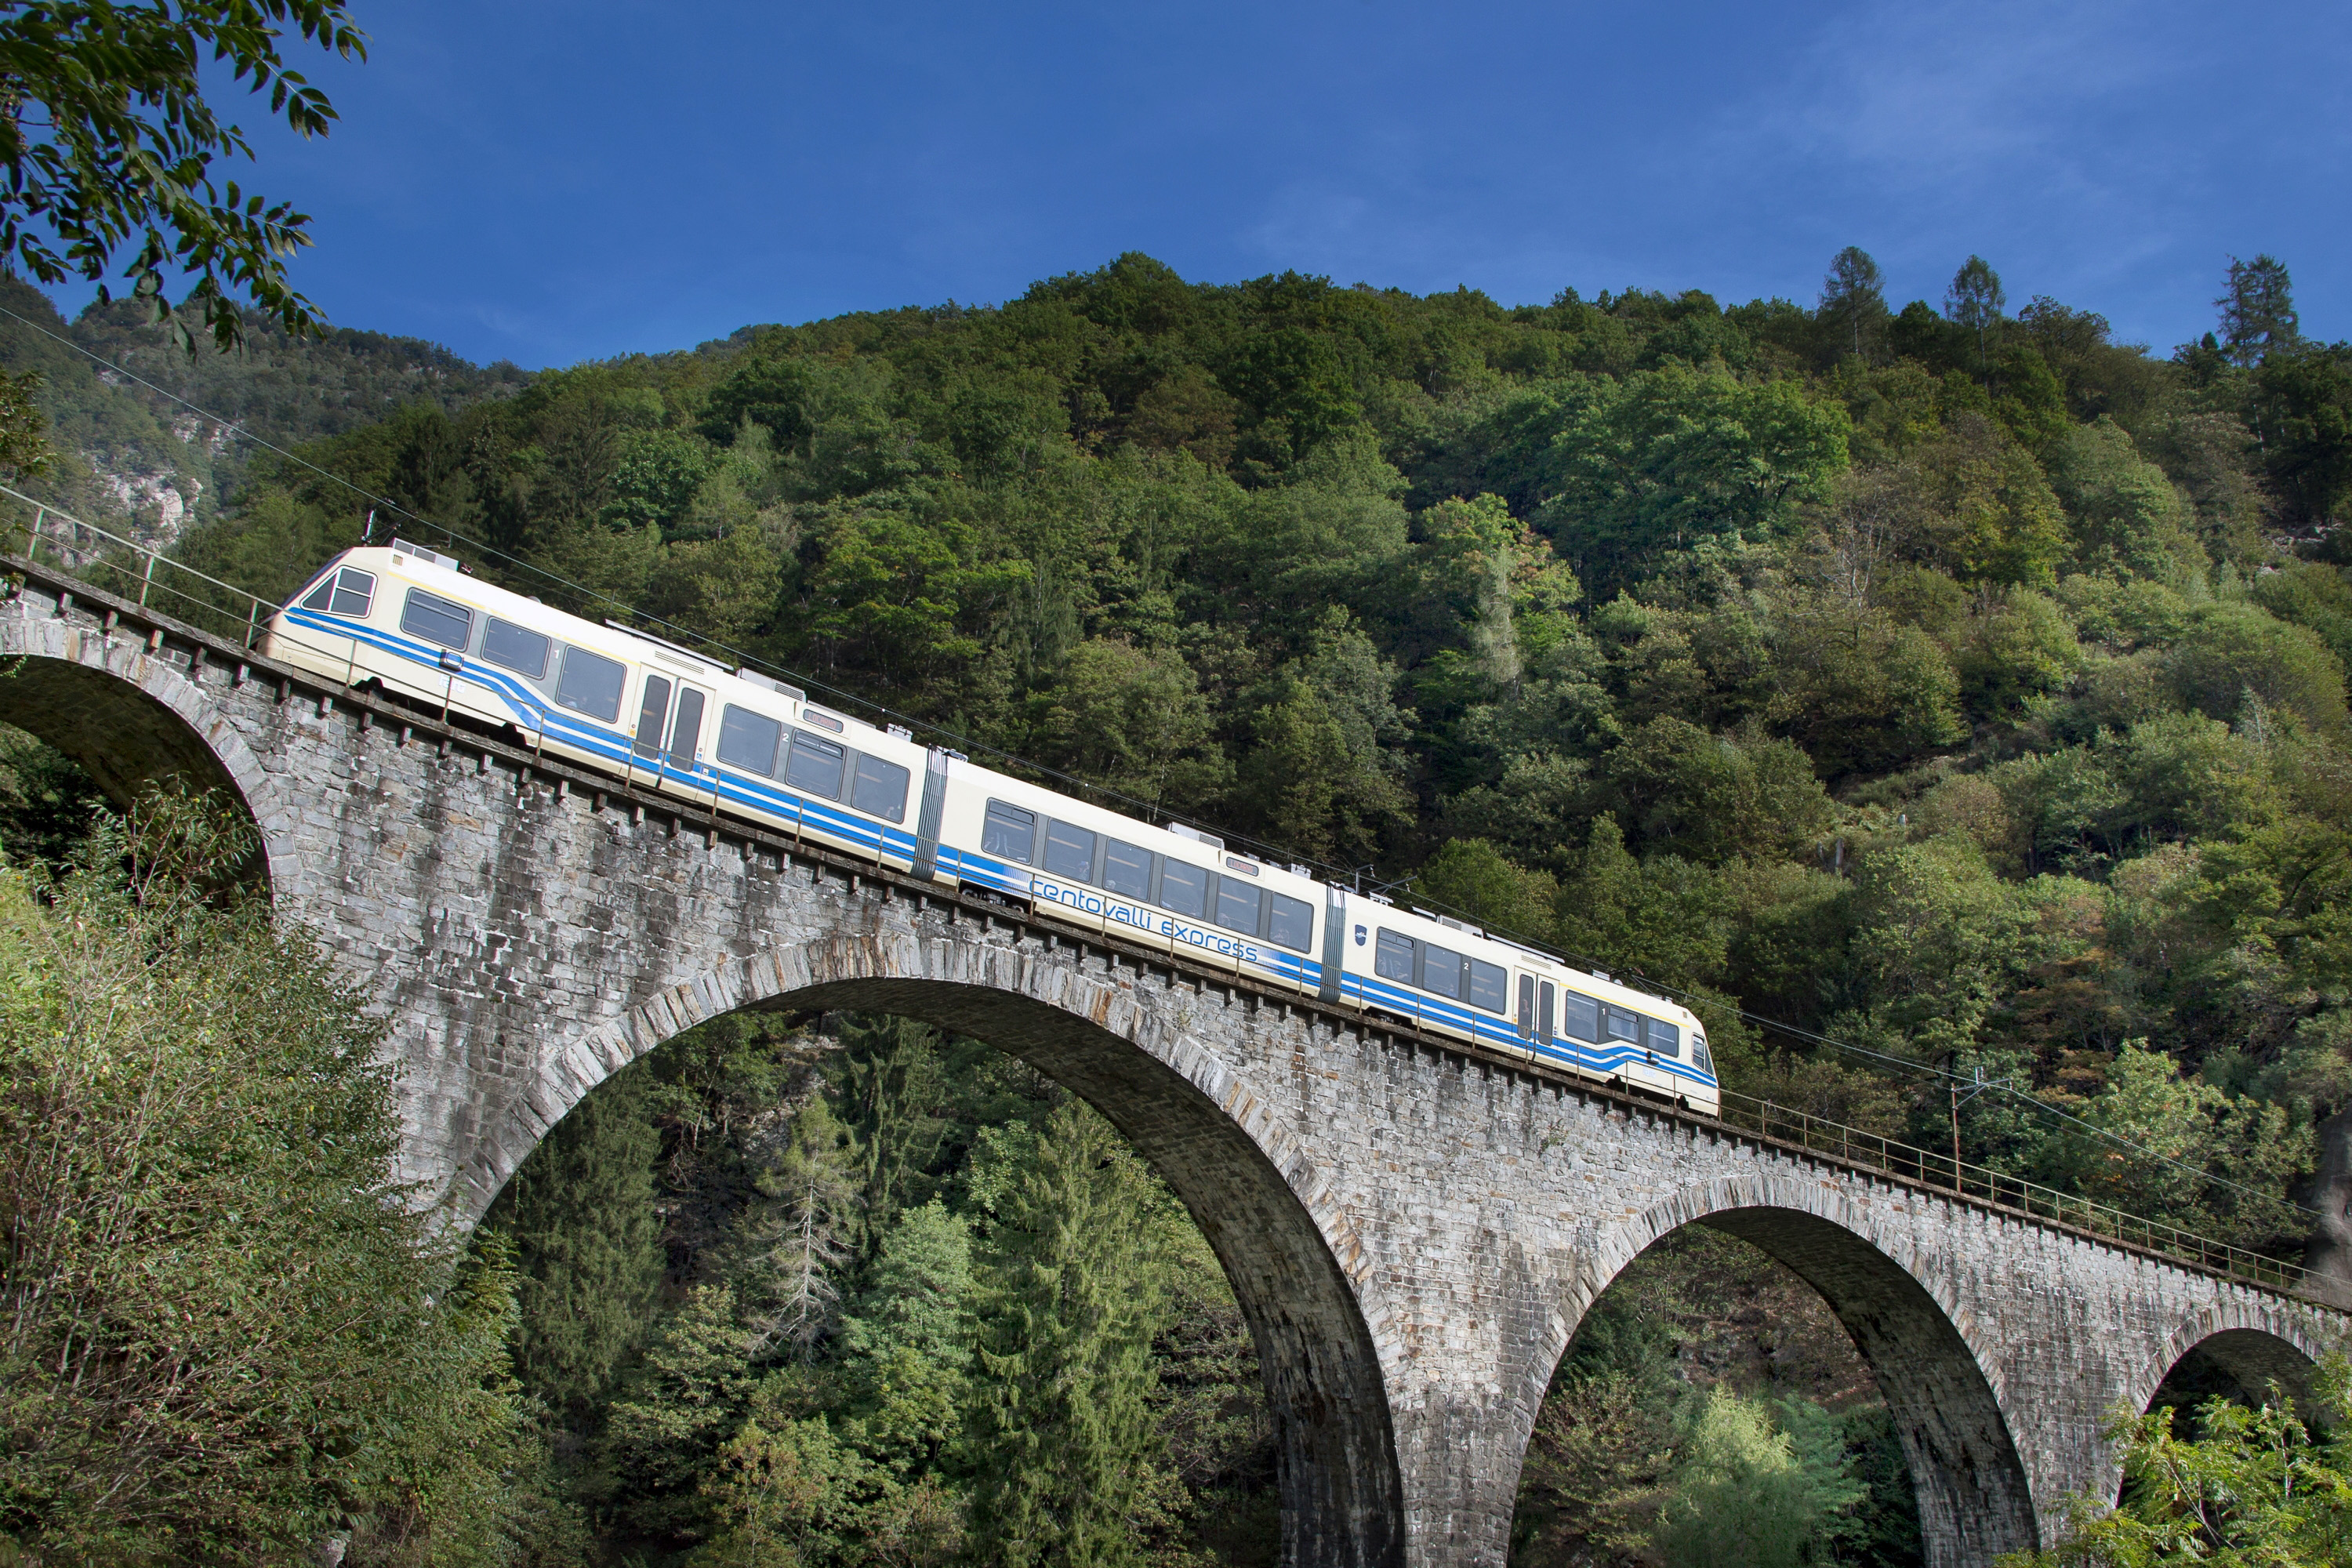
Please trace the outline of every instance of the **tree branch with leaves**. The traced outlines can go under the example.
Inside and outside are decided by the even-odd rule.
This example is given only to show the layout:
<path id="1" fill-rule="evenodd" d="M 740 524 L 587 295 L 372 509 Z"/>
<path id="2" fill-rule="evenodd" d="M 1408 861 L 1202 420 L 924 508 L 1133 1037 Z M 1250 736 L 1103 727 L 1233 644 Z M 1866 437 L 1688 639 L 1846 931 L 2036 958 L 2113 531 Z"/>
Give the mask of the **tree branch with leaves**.
<path id="1" fill-rule="evenodd" d="M 30 5 L 0 0 L 0 263 L 51 286 L 76 279 L 100 283 L 101 300 L 112 298 L 105 281 L 118 262 L 134 297 L 150 300 L 185 342 L 193 342 L 175 311 L 194 308 L 224 350 L 241 340 L 243 300 L 297 336 L 322 325 L 315 306 L 290 285 L 286 264 L 309 240 L 310 216 L 216 176 L 215 163 L 255 155 L 244 128 L 221 119 L 205 97 L 201 75 L 208 54 L 302 138 L 326 135 L 338 117 L 326 94 L 284 63 L 279 46 L 289 32 L 337 57 L 364 60 L 366 41 L 341 0 L 161 0 L 130 5 L 94 0 Z M 166 298 L 168 274 L 193 280 L 176 308 Z"/>

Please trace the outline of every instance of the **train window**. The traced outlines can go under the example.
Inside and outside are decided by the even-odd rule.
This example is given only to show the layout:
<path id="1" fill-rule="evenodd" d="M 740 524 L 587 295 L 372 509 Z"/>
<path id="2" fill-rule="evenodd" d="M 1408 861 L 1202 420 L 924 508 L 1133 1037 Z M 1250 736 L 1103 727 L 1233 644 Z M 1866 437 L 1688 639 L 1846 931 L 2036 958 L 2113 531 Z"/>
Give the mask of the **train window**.
<path id="1" fill-rule="evenodd" d="M 1048 874 L 1081 882 L 1091 881 L 1094 868 L 1094 856 L 1097 836 L 1091 831 L 1050 819 L 1046 827 L 1044 868 Z"/>
<path id="2" fill-rule="evenodd" d="M 1566 992 L 1561 1033 L 1570 1037 L 1587 1043 L 1598 1043 L 1601 1038 L 1599 1027 L 1599 1005 L 1592 999 L 1573 992 Z"/>
<path id="3" fill-rule="evenodd" d="M 1026 864 L 1033 862 L 1036 817 L 1033 812 L 992 799 L 987 803 L 982 842 L 982 852 Z"/>
<path id="4" fill-rule="evenodd" d="M 689 687 L 680 687 L 676 715 L 671 729 L 668 751 L 672 760 L 689 768 L 693 766 L 699 743 L 706 702 L 704 692 Z"/>
<path id="5" fill-rule="evenodd" d="M 1127 897 L 1143 899 L 1149 894 L 1151 857 L 1149 850 L 1111 838 L 1106 842 L 1101 883 L 1104 890 Z"/>
<path id="6" fill-rule="evenodd" d="M 1604 1037 L 1610 1042 L 1622 1041 L 1639 1043 L 1639 1018 L 1629 1010 L 1612 1005 L 1602 1006 Z"/>
<path id="7" fill-rule="evenodd" d="M 649 674 L 646 680 L 641 700 L 641 709 L 633 747 L 638 756 L 650 759 L 659 756 L 672 687 L 668 678 Z"/>
<path id="8" fill-rule="evenodd" d="M 1375 955 L 1375 971 L 1380 977 L 1410 984 L 1414 983 L 1416 944 L 1413 940 L 1383 928 L 1379 931 Z"/>
<path id="9" fill-rule="evenodd" d="M 1422 943 L 1421 988 L 1457 1000 L 1461 995 L 1463 959 L 1461 954 L 1428 943 Z"/>
<path id="10" fill-rule="evenodd" d="M 1555 987 L 1552 982 L 1545 981 L 1540 984 L 1540 1000 L 1538 1020 L 1538 1037 L 1546 1041 L 1554 1038 L 1554 1021 Z"/>
<path id="11" fill-rule="evenodd" d="M 803 793 L 837 800 L 841 795 L 845 750 L 841 744 L 797 729 L 792 734 L 785 780 L 789 786 Z"/>
<path id="12" fill-rule="evenodd" d="M 285 606 L 288 611 L 297 607 L 320 609 L 326 608 L 331 590 L 332 568 L 324 569 L 305 583 Z"/>
<path id="13" fill-rule="evenodd" d="M 783 729 L 780 721 L 730 704 L 723 708 L 718 755 L 721 763 L 772 777 Z"/>
<path id="14" fill-rule="evenodd" d="M 1231 878 L 1220 878 L 1213 921 L 1224 929 L 1244 934 L 1256 935 L 1260 925 L 1262 896 L 1260 889 Z"/>
<path id="15" fill-rule="evenodd" d="M 326 611 L 341 616 L 365 617 L 370 612 L 374 584 L 373 574 L 351 568 L 343 568 L 333 574 L 302 602 L 305 608 Z"/>
<path id="16" fill-rule="evenodd" d="M 449 648 L 463 651 L 471 638 L 472 612 L 468 607 L 415 587 L 408 589 L 400 623 L 404 632 Z"/>
<path id="17" fill-rule="evenodd" d="M 908 769 L 876 757 L 861 754 L 857 759 L 851 805 L 861 812 L 894 822 L 903 821 L 909 778 Z"/>
<path id="18" fill-rule="evenodd" d="M 618 719 L 627 668 L 619 662 L 580 647 L 566 646 L 556 691 L 556 702 L 611 723 Z"/>
<path id="19" fill-rule="evenodd" d="M 545 679 L 551 647 L 550 637 L 493 616 L 486 619 L 481 658 L 536 680 Z"/>
<path id="20" fill-rule="evenodd" d="M 1532 1035 L 1535 1027 L 1534 1010 L 1534 994 L 1535 981 L 1533 976 L 1522 973 L 1519 977 L 1517 1023 L 1518 1030 L 1523 1037 Z"/>
<path id="21" fill-rule="evenodd" d="M 1694 1065 L 1702 1072 L 1711 1074 L 1713 1070 L 1710 1052 L 1703 1037 L 1694 1035 L 1692 1042 Z"/>
<path id="22" fill-rule="evenodd" d="M 1163 860 L 1160 884 L 1159 903 L 1173 912 L 1195 920 L 1204 915 L 1208 873 L 1205 869 L 1174 860 Z"/>
<path id="23" fill-rule="evenodd" d="M 1266 935 L 1275 944 L 1304 953 L 1311 949 L 1314 910 L 1309 902 L 1269 891 L 1270 910 Z"/>
<path id="24" fill-rule="evenodd" d="M 1676 1026 L 1654 1019 L 1643 1018 L 1644 1047 L 1660 1055 L 1678 1058 L 1680 1054 L 1679 1031 Z"/>
<path id="25" fill-rule="evenodd" d="M 1468 999 L 1474 1006 L 1496 1015 L 1506 1014 L 1507 1008 L 1507 976 L 1505 969 L 1473 957 L 1468 962 Z"/>

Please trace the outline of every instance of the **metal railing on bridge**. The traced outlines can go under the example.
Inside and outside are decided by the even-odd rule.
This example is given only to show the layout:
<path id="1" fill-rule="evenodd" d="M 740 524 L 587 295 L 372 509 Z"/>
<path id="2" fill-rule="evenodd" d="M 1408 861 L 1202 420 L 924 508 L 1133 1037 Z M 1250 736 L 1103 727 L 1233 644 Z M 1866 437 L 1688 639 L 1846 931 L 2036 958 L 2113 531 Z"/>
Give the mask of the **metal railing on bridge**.
<path id="1" fill-rule="evenodd" d="M 2298 1263 L 2207 1237 L 2163 1221 L 2151 1219 L 1986 1166 L 1958 1160 L 1951 1151 L 1936 1151 L 1826 1120 L 1762 1100 L 1726 1091 L 1718 1119 L 1726 1125 L 1941 1191 L 2121 1243 L 2275 1289 L 2293 1292 L 2304 1284 L 2308 1272 Z"/>
<path id="2" fill-rule="evenodd" d="M 256 647 L 278 606 L 238 587 L 177 562 L 149 544 L 86 522 L 7 486 L 0 484 L 0 497 L 26 511 L 19 528 L 0 531 L 0 542 L 24 544 L 24 558 L 32 564 L 59 570 L 68 577 L 250 650 Z"/>
<path id="3" fill-rule="evenodd" d="M 1985 1166 L 1751 1097 L 1725 1091 L 1717 1121 L 1729 1127 L 1991 1206 L 2117 1242 L 2265 1288 L 2293 1292 L 2306 1280 L 2302 1265 L 2203 1236 Z M 0 498 L 29 511 L 20 533 L 0 530 L 0 541 L 24 540 L 26 561 L 249 650 L 255 648 L 278 605 L 173 560 L 149 545 L 89 523 L 2 484 Z"/>

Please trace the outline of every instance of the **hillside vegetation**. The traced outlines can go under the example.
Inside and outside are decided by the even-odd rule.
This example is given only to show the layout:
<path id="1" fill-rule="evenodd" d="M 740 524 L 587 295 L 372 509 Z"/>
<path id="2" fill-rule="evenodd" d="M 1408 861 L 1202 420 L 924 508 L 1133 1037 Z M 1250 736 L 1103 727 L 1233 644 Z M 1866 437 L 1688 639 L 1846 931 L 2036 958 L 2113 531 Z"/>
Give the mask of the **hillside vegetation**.
<path id="1" fill-rule="evenodd" d="M 256 458 L 274 459 L 268 450 L 353 429 L 419 403 L 455 411 L 476 400 L 509 394 L 528 378 L 510 363 L 478 368 L 436 344 L 342 328 L 298 342 L 272 321 L 249 322 L 236 351 L 186 353 L 156 327 L 143 300 L 92 307 L 69 324 L 43 294 L 16 278 L 0 279 L 0 375 L 38 374 L 54 457 L 47 471 L 13 481 L 26 493 L 114 531 L 167 544 L 244 489 Z"/>
<path id="2" fill-rule="evenodd" d="M 1971 257 L 1941 303 L 1889 307 L 1868 257 L 1846 251 L 1813 306 L 1633 291 L 1507 309 L 1471 290 L 1422 297 L 1288 274 L 1232 286 L 1192 285 L 1144 256 L 1043 282 L 1005 305 L 868 312 L 524 379 L 331 343 L 316 396 L 296 350 L 253 384 L 317 464 L 408 514 L 376 521 L 452 547 L 488 578 L 600 616 L 623 606 L 1143 804 L 1392 887 L 1695 998 L 1730 1085 L 2233 1240 L 2352 1273 L 2343 1217 L 2352 1173 L 2351 596 L 2336 531 L 2352 481 L 2352 347 L 2304 342 L 2276 261 L 2231 265 L 2215 331 L 2164 357 L 2116 341 L 2099 315 L 2042 298 L 2011 311 L 1993 269 Z M 725 1563 L 1272 1561 L 1272 1453 L 1245 1331 L 1191 1223 L 1090 1112 L 984 1048 L 876 1018 L 709 1026 L 592 1096 L 520 1173 L 494 1219 L 520 1258 L 518 1360 L 590 1552 Z M 1539 1419 L 1516 1545 L 1527 1563 L 1709 1562 L 1729 1498 L 1767 1512 L 1786 1561 L 1916 1562 L 1907 1483 L 1869 1372 L 1802 1287 L 1736 1243 L 1679 1237 L 1644 1259 L 1587 1323 Z M 280 597 L 362 529 L 371 502 L 305 468 L 258 460 L 180 549 L 194 564 Z"/>

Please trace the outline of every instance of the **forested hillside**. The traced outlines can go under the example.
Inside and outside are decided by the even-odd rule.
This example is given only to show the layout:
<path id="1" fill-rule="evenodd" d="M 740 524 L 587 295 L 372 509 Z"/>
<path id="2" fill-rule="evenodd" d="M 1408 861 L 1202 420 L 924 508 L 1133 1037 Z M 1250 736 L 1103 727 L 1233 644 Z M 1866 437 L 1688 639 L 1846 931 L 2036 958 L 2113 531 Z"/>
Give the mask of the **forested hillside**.
<path id="1" fill-rule="evenodd" d="M 1696 998 L 1730 1086 L 2291 1257 L 2312 1228 L 2341 1244 L 2352 1121 L 2351 593 L 2336 526 L 2352 489 L 2352 347 L 2304 342 L 2276 261 L 2231 265 L 2214 331 L 2167 354 L 2116 342 L 2098 314 L 2042 297 L 2012 310 L 1991 268 L 1971 257 L 1941 302 L 1890 307 L 1868 257 L 1844 252 L 1813 306 L 1633 291 L 1507 308 L 1468 290 L 1423 298 L 1292 275 L 1197 286 L 1143 256 L 1040 283 L 1003 307 L 909 309 L 748 331 L 700 350 L 506 379 L 458 366 L 383 418 L 330 426 L 304 452 L 498 580 L 601 616 L 596 596 L 1161 810 L 1414 894 Z M 1093 1115 L 983 1047 L 863 1017 L 709 1026 L 592 1096 L 520 1172 L 495 1218 L 521 1247 L 520 1373 L 538 1398 L 591 1555 L 742 1563 L 1271 1561 L 1271 1455 L 1246 1336 L 1192 1226 Z M 1517 1535 L 1527 1563 L 1711 1562 L 1706 1499 L 1762 1498 L 1812 1561 L 1915 1561 L 1906 1488 L 1866 1370 L 1801 1286 L 1728 1241 L 1681 1237 L 1644 1260 L 1580 1335 L 1541 1419 Z M 360 532 L 370 502 L 304 468 L 256 462 L 229 508 L 185 537 L 190 562 L 277 596 Z"/>
<path id="2" fill-rule="evenodd" d="M 250 323 L 236 351 L 186 353 L 173 343 L 142 300 L 92 307 L 68 324 L 42 293 L 15 277 L 0 277 L 0 374 L 38 373 L 56 455 L 46 472 L 16 481 L 26 491 L 110 530 L 168 542 L 244 489 L 250 466 L 268 450 L 347 431 L 411 405 L 427 404 L 454 412 L 472 402 L 510 393 L 527 378 L 512 364 L 477 368 L 435 344 L 346 329 L 298 343 L 268 320 Z"/>

